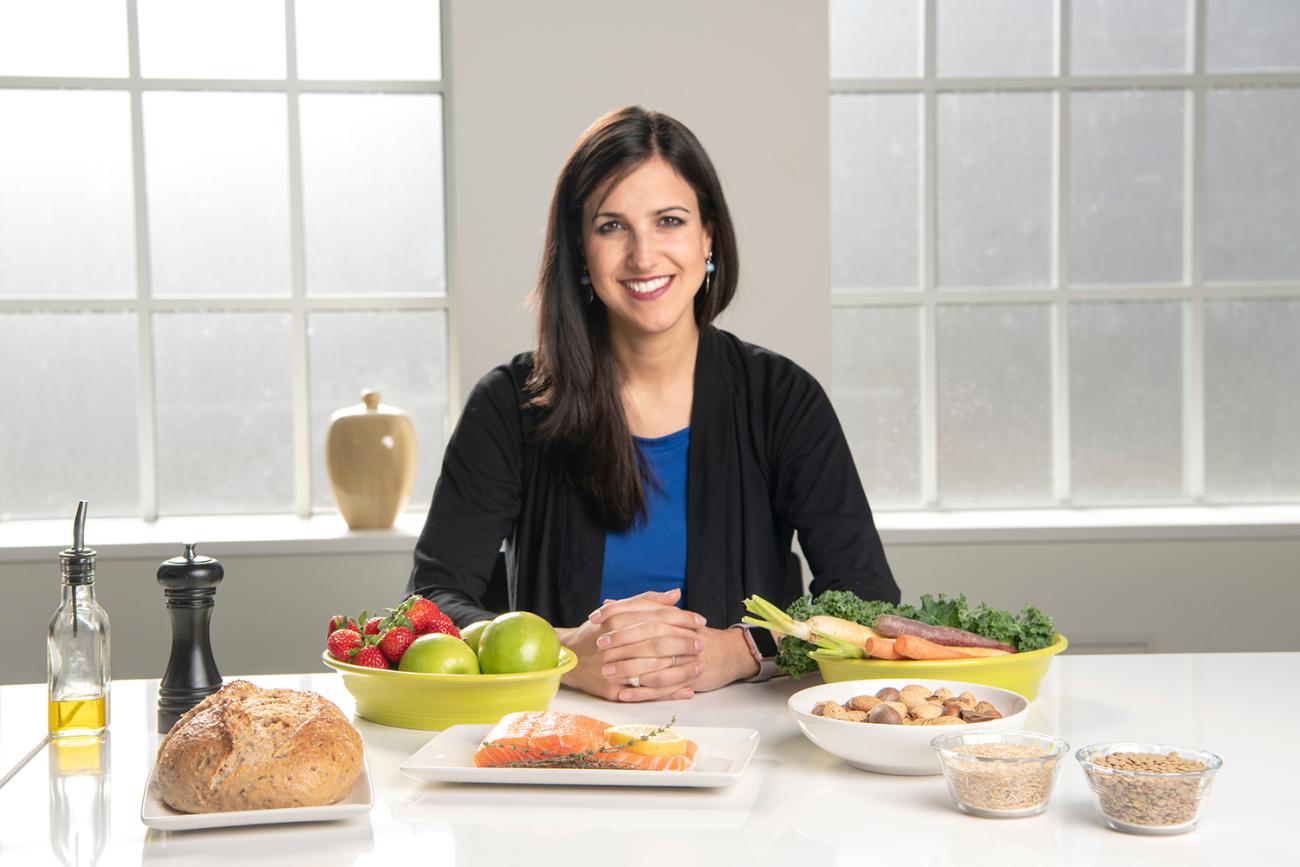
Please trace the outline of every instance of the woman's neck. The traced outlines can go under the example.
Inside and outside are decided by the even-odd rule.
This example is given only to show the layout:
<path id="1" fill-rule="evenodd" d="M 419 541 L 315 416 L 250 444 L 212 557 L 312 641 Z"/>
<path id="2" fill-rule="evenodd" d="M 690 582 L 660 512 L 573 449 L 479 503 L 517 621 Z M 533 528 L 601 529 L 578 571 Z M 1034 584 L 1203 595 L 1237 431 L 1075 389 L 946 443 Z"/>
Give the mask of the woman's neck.
<path id="1" fill-rule="evenodd" d="M 653 335 L 638 335 L 636 339 L 619 339 L 619 335 L 612 335 L 612 348 L 622 376 L 621 388 L 631 432 L 639 436 L 654 437 L 666 435 L 689 425 L 699 333 L 698 328 L 692 319 L 689 329 L 675 329 L 669 333 Z"/>

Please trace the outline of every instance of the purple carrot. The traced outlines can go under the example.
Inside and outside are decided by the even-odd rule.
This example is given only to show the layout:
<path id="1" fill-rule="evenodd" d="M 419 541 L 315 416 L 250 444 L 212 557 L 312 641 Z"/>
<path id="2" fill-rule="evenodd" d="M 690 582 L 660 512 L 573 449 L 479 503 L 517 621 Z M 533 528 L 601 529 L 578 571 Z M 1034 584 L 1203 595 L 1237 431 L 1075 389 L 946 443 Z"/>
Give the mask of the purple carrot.
<path id="1" fill-rule="evenodd" d="M 957 628 L 931 625 L 916 620 L 881 613 L 875 620 L 874 629 L 882 635 L 889 638 L 896 638 L 904 634 L 917 636 L 938 644 L 955 647 L 978 647 L 999 649 L 1016 654 L 1015 648 L 968 631 Z"/>

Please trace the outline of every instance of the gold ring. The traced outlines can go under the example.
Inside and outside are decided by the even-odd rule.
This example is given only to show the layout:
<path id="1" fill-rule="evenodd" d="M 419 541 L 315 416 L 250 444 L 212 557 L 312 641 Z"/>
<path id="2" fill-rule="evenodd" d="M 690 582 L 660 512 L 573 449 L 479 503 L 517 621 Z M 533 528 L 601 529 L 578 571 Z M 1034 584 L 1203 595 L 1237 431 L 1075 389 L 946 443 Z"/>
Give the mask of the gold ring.
<path id="1" fill-rule="evenodd" d="M 635 688 L 639 688 L 641 686 L 639 676 L 637 675 L 631 675 L 628 679 L 628 685 Z"/>

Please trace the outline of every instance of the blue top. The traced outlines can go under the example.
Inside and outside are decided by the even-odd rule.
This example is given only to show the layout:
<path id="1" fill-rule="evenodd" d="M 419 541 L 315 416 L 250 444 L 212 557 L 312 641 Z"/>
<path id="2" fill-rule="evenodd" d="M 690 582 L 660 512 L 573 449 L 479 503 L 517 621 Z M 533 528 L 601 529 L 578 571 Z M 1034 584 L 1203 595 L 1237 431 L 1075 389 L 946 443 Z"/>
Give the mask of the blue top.
<path id="1" fill-rule="evenodd" d="M 652 479 L 645 485 L 645 515 L 627 532 L 606 532 L 601 599 L 623 599 L 649 590 L 662 591 L 684 588 L 687 539 L 687 477 L 690 431 L 689 427 L 660 438 L 634 438 L 637 448 L 649 467 Z"/>

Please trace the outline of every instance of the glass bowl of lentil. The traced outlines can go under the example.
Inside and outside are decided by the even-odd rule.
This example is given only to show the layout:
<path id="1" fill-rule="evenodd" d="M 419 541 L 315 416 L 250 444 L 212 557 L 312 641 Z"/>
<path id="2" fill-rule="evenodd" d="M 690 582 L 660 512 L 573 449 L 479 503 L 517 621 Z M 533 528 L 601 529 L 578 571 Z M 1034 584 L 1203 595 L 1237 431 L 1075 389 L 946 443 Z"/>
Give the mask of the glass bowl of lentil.
<path id="1" fill-rule="evenodd" d="M 933 739 L 931 745 L 937 754 L 954 804 L 961 811 L 971 815 L 989 818 L 1013 818 L 1037 815 L 1045 809 L 1063 757 L 1069 749 L 1067 741 L 1048 735 L 1023 731 L 997 731 L 944 734 Z"/>
<path id="2" fill-rule="evenodd" d="M 1119 831 L 1142 834 L 1177 834 L 1192 830 L 1198 822 L 1202 803 L 1222 762 L 1220 757 L 1204 750 L 1143 742 L 1112 742 L 1083 747 L 1075 754 L 1098 800 L 1098 805 L 1107 826 Z"/>

